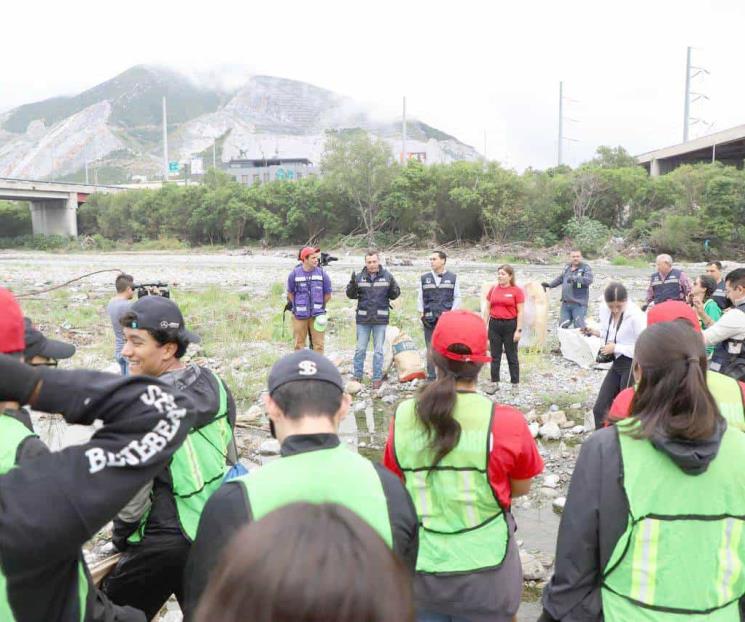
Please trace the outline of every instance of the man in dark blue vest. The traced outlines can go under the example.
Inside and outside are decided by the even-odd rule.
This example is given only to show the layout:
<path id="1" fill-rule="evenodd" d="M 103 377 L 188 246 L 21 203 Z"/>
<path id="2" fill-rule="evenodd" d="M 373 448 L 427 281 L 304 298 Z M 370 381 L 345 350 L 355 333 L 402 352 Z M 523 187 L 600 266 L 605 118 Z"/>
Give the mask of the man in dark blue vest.
<path id="1" fill-rule="evenodd" d="M 460 308 L 460 287 L 455 274 L 446 270 L 447 254 L 442 251 L 433 251 L 429 258 L 431 270 L 421 275 L 417 306 L 423 326 L 426 346 L 428 351 L 427 362 L 427 372 L 428 380 L 435 380 L 435 368 L 430 355 L 431 339 L 434 328 L 440 316 L 443 312 Z"/>
<path id="2" fill-rule="evenodd" d="M 379 389 L 382 384 L 383 351 L 386 327 L 389 321 L 390 301 L 399 297 L 400 289 L 391 273 L 380 266 L 379 252 L 370 250 L 365 256 L 365 267 L 358 275 L 353 271 L 346 289 L 347 298 L 358 300 L 356 314 L 357 344 L 354 359 L 354 378 L 358 381 L 362 380 L 366 353 L 371 334 L 373 339 L 373 390 Z"/>
<path id="3" fill-rule="evenodd" d="M 712 297 L 719 307 L 723 310 L 732 306 L 732 304 L 726 294 L 725 287 L 725 280 L 722 273 L 722 263 L 719 261 L 712 261 L 706 264 L 706 273 L 714 278 L 717 283 L 717 288 L 712 295 Z"/>
<path id="4" fill-rule="evenodd" d="M 323 354 L 326 319 L 326 304 L 331 297 L 332 288 L 330 278 L 326 272 L 319 266 L 320 253 L 318 248 L 312 247 L 304 247 L 300 252 L 299 257 L 302 263 L 294 268 L 288 277 L 287 286 L 287 298 L 292 305 L 293 321 L 294 347 L 296 351 L 306 347 L 306 340 L 310 335 L 311 343 L 311 349 Z"/>
<path id="5" fill-rule="evenodd" d="M 661 254 L 656 259 L 656 265 L 657 271 L 651 276 L 650 283 L 647 292 L 647 303 L 659 304 L 668 300 L 680 300 L 687 301 L 693 287 L 690 280 L 683 271 L 672 267 L 673 262 L 671 256 L 667 254 Z"/>
<path id="6" fill-rule="evenodd" d="M 745 268 L 739 268 L 729 272 L 726 277 L 726 292 L 733 308 L 722 315 L 718 321 L 703 332 L 706 345 L 716 345 L 710 365 L 710 369 L 731 376 L 738 380 L 745 380 Z"/>

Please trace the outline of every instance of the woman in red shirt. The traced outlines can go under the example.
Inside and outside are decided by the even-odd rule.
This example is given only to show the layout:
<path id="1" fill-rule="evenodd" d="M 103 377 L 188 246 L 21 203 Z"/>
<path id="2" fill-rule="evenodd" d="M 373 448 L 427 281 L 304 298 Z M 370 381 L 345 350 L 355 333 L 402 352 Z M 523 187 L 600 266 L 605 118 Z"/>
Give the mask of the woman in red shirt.
<path id="1" fill-rule="evenodd" d="M 489 315 L 488 336 L 492 361 L 491 366 L 491 380 L 497 387 L 500 379 L 500 366 L 503 348 L 506 354 L 510 375 L 510 380 L 513 385 L 517 385 L 519 381 L 518 343 L 522 335 L 523 310 L 525 297 L 523 290 L 515 285 L 514 269 L 509 264 L 499 266 L 497 273 L 497 285 L 490 290 L 487 296 Z"/>
<path id="2" fill-rule="evenodd" d="M 402 479 L 413 500 L 419 521 L 419 545 L 414 586 L 418 622 L 511 622 L 519 606 L 522 584 L 522 572 L 515 535 L 515 523 L 510 511 L 512 497 L 528 493 L 532 478 L 543 470 L 543 463 L 523 415 L 515 408 L 496 404 L 476 390 L 477 379 L 483 365 L 490 360 L 486 353 L 487 327 L 478 315 L 464 310 L 443 312 L 432 335 L 432 357 L 438 377 L 415 398 L 402 401 L 391 423 L 384 456 L 384 465 Z"/>

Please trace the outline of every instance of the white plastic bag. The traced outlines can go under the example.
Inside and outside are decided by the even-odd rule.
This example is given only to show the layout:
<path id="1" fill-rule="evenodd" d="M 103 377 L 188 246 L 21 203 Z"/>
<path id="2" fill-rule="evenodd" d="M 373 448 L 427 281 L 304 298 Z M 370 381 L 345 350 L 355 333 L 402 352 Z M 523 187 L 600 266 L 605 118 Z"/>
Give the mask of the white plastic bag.
<path id="1" fill-rule="evenodd" d="M 591 368 L 595 363 L 598 352 L 604 343 L 604 340 L 595 336 L 586 336 L 581 333 L 579 329 L 573 328 L 565 328 L 557 327 L 557 333 L 559 338 L 562 355 L 565 358 L 584 368 Z"/>

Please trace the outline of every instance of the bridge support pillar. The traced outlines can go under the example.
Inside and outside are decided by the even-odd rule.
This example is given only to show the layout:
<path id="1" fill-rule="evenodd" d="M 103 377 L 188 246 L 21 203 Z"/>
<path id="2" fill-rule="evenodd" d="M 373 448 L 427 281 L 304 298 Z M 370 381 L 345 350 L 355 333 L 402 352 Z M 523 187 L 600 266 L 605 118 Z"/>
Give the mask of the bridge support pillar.
<path id="1" fill-rule="evenodd" d="M 650 162 L 650 176 L 655 177 L 660 176 L 661 171 L 660 168 L 660 163 L 658 159 L 652 159 Z"/>
<path id="2" fill-rule="evenodd" d="M 32 220 L 33 235 L 59 235 L 67 237 L 77 237 L 78 232 L 77 227 L 77 193 L 70 193 L 66 200 L 56 200 L 58 199 L 32 201 L 30 205 Z"/>

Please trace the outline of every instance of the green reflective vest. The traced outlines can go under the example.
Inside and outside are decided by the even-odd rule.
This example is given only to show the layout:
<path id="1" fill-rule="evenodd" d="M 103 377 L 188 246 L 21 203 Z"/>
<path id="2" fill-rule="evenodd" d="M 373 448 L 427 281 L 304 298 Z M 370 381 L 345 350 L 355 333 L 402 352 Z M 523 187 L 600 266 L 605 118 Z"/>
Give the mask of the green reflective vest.
<path id="1" fill-rule="evenodd" d="M 419 532 L 419 549 L 416 571 L 424 573 L 470 572 L 499 566 L 504 560 L 509 540 L 509 531 L 505 514 L 488 480 L 489 446 L 494 408 L 493 404 L 486 396 L 465 393 L 458 396 L 453 416 L 461 425 L 461 434 L 458 444 L 433 468 L 434 456 L 426 431 L 415 415 L 415 402 L 412 398 L 401 403 L 395 413 L 394 444 L 396 459 L 405 477 L 405 485 L 414 503 L 420 523 Z"/>
<path id="2" fill-rule="evenodd" d="M 0 476 L 5 474 L 15 467 L 18 448 L 25 439 L 36 435 L 14 417 L 0 413 Z M 79 605 L 80 621 L 84 622 L 85 618 L 89 585 L 85 564 L 78 562 L 77 592 Z M 15 617 L 10 606 L 7 590 L 7 580 L 0 566 L 0 619 L 4 622 L 15 622 Z"/>
<path id="3" fill-rule="evenodd" d="M 722 416 L 726 419 L 729 425 L 736 427 L 740 429 L 745 429 L 745 408 L 743 404 L 743 397 L 742 392 L 738 383 L 735 379 L 718 372 L 709 370 L 706 377 L 707 385 L 715 400 Z"/>
<path id="4" fill-rule="evenodd" d="M 211 422 L 200 428 L 192 428 L 183 444 L 173 455 L 168 467 L 171 477 L 173 495 L 182 532 L 191 542 L 195 539 L 201 513 L 210 496 L 219 488 L 229 468 L 227 461 L 228 448 L 234 437 L 228 416 L 227 394 L 224 384 L 217 375 L 213 374 L 217 381 L 219 392 L 219 408 Z M 142 539 L 149 516 L 148 512 L 141 521 L 137 531 L 127 539 L 129 543 L 136 543 Z"/>
<path id="5" fill-rule="evenodd" d="M 372 463 L 340 444 L 336 447 L 305 452 L 280 458 L 248 474 L 233 480 L 242 484 L 248 497 L 254 520 L 258 520 L 273 510 L 295 502 L 306 502 L 315 504 L 332 503 L 341 505 L 354 512 L 376 530 L 390 548 L 394 545 L 386 498 L 380 478 Z"/>
<path id="6" fill-rule="evenodd" d="M 617 543 L 603 574 L 602 595 L 604 618 L 607 622 L 634 621 L 675 622 L 734 622 L 740 620 L 738 601 L 745 593 L 745 540 L 742 536 L 745 510 L 745 434 L 729 426 L 723 436 L 718 453 L 705 472 L 698 475 L 688 475 L 646 439 L 635 439 L 627 433 L 639 424 L 633 420 L 617 424 L 621 451 L 623 484 L 629 505 L 627 529 Z"/>

